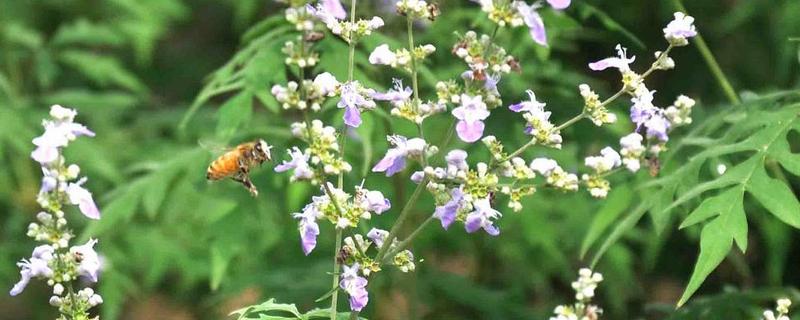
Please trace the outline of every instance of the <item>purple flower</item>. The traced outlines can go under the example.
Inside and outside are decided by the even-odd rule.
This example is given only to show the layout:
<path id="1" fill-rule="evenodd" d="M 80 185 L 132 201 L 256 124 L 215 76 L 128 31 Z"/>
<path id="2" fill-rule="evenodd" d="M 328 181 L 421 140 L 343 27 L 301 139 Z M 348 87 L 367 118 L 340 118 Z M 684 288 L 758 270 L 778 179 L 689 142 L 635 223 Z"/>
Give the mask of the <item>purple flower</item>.
<path id="1" fill-rule="evenodd" d="M 445 157 L 445 159 L 448 165 L 460 170 L 465 170 L 469 167 L 465 159 L 469 156 L 466 151 L 459 149 L 454 149 L 449 152 Z"/>
<path id="2" fill-rule="evenodd" d="M 322 215 L 314 204 L 309 204 L 304 207 L 301 213 L 294 213 L 293 217 L 299 220 L 299 227 L 302 249 L 305 255 L 308 255 L 315 248 L 317 241 L 317 237 L 319 234 L 319 227 L 316 221 Z"/>
<path id="3" fill-rule="evenodd" d="M 360 267 L 358 263 L 356 263 L 351 266 L 343 266 L 343 270 L 341 275 L 342 279 L 340 281 L 339 286 L 350 296 L 349 300 L 351 311 L 361 311 L 367 304 L 369 299 L 367 290 L 366 289 L 368 282 L 366 278 L 359 276 L 358 272 Z"/>
<path id="4" fill-rule="evenodd" d="M 620 72 L 625 72 L 630 71 L 629 64 L 635 61 L 635 56 L 628 58 L 627 55 L 627 49 L 618 44 L 616 48 L 618 55 L 617 57 L 611 57 L 600 60 L 589 64 L 589 69 L 596 71 L 601 71 L 611 67 L 612 68 L 616 68 L 620 70 Z"/>
<path id="5" fill-rule="evenodd" d="M 31 278 L 38 277 L 51 277 L 53 274 L 53 270 L 49 267 L 49 263 L 53 258 L 54 248 L 49 245 L 43 245 L 35 248 L 30 259 L 21 261 L 16 265 L 21 268 L 20 273 L 21 278 L 19 282 L 15 284 L 9 293 L 11 296 L 15 296 L 21 293 L 25 289 Z"/>
<path id="6" fill-rule="evenodd" d="M 668 131 L 670 127 L 670 123 L 668 119 L 664 117 L 662 112 L 658 112 L 652 116 L 646 121 L 643 123 L 646 128 L 646 135 L 649 137 L 654 137 L 662 141 L 668 141 Z"/>
<path id="7" fill-rule="evenodd" d="M 374 108 L 375 106 L 374 102 L 365 98 L 360 91 L 360 85 L 354 81 L 341 84 L 340 91 L 341 99 L 337 105 L 340 108 L 345 108 L 344 119 L 344 123 L 351 127 L 359 127 L 362 121 L 360 113 L 360 108 Z M 365 90 L 371 94 L 372 94 L 372 90 Z"/>
<path id="8" fill-rule="evenodd" d="M 413 182 L 417 184 L 421 183 L 425 176 L 425 173 L 422 171 L 416 171 L 411 175 L 410 180 Z"/>
<path id="9" fill-rule="evenodd" d="M 547 0 L 548 4 L 550 4 L 554 9 L 561 10 L 565 9 L 570 6 L 571 0 Z"/>
<path id="10" fill-rule="evenodd" d="M 315 7 L 308 3 L 305 10 L 325 24 L 327 28 L 331 30 L 331 32 L 338 35 L 342 33 L 342 28 L 338 21 L 342 20 L 334 16 L 323 4 L 319 4 Z"/>
<path id="11" fill-rule="evenodd" d="M 463 193 L 461 188 L 453 188 L 450 193 L 451 193 L 451 197 L 449 201 L 442 206 L 437 206 L 433 215 L 436 218 L 440 220 L 443 228 L 447 230 L 451 224 L 455 221 L 457 213 L 461 205 L 463 197 Z"/>
<path id="12" fill-rule="evenodd" d="M 345 18 L 347 14 L 342 4 L 339 0 L 321 0 L 322 7 L 328 12 L 337 19 L 341 20 Z"/>
<path id="13" fill-rule="evenodd" d="M 524 112 L 534 113 L 543 112 L 544 108 L 547 104 L 537 101 L 535 94 L 532 90 L 528 90 L 525 92 L 529 95 L 530 99 L 529 101 L 523 101 L 513 105 L 509 106 L 510 110 L 517 113 Z"/>
<path id="14" fill-rule="evenodd" d="M 97 282 L 99 272 L 101 268 L 100 260 L 97 253 L 94 249 L 94 245 L 98 242 L 96 239 L 90 239 L 85 245 L 70 247 L 70 252 L 75 258 L 78 263 L 77 273 L 92 282 Z"/>
<path id="15" fill-rule="evenodd" d="M 58 159 L 60 153 L 59 148 L 64 147 L 78 136 L 88 136 L 93 137 L 95 134 L 83 125 L 71 122 L 71 118 L 65 120 L 47 121 L 44 122 L 45 131 L 42 135 L 33 139 L 32 143 L 38 147 L 30 154 L 33 159 L 43 165 L 49 164 Z"/>
<path id="16" fill-rule="evenodd" d="M 412 93 L 412 89 L 409 87 L 403 87 L 402 80 L 398 79 L 393 79 L 393 87 L 385 93 L 375 92 L 377 93 L 372 94 L 372 98 L 376 100 L 383 101 L 389 101 L 393 103 L 400 103 L 406 101 L 411 97 Z"/>
<path id="17" fill-rule="evenodd" d="M 422 138 L 416 138 L 408 139 L 402 136 L 396 135 L 388 137 L 389 142 L 395 147 L 389 149 L 386 154 L 372 169 L 373 172 L 385 172 L 386 176 L 391 176 L 405 168 L 406 158 L 409 156 L 421 156 L 425 149 L 427 144 Z"/>
<path id="18" fill-rule="evenodd" d="M 286 161 L 284 160 L 282 164 L 276 166 L 274 169 L 277 172 L 284 172 L 291 169 L 294 169 L 294 173 L 293 178 L 298 180 L 305 179 L 310 179 L 313 177 L 314 173 L 308 163 L 309 155 L 305 154 L 298 147 L 294 147 L 287 151 L 291 157 L 291 161 Z"/>
<path id="19" fill-rule="evenodd" d="M 495 73 L 497 74 L 488 74 L 484 83 L 484 89 L 489 93 L 493 95 L 499 96 L 500 95 L 497 87 L 501 79 L 501 77 L 499 73 Z"/>
<path id="20" fill-rule="evenodd" d="M 474 211 L 469 214 L 466 218 L 465 224 L 465 228 L 468 233 L 472 233 L 482 228 L 490 235 L 495 236 L 499 235 L 500 231 L 497 227 L 493 225 L 495 219 L 500 218 L 501 213 L 491 207 L 489 199 L 481 199 L 473 202 Z"/>
<path id="21" fill-rule="evenodd" d="M 540 45 L 547 46 L 547 41 L 544 23 L 541 17 L 536 10 L 540 7 L 538 4 L 529 5 L 523 1 L 514 1 L 513 3 L 519 13 L 523 18 L 524 23 L 530 28 L 530 35 L 533 40 Z"/>
<path id="22" fill-rule="evenodd" d="M 371 211 L 379 215 L 391 208 L 391 204 L 389 200 L 385 198 L 381 192 L 377 191 L 368 191 L 364 196 L 366 207 L 368 211 Z"/>
<path id="23" fill-rule="evenodd" d="M 69 183 L 66 189 L 66 193 L 71 204 L 78 205 L 80 212 L 88 218 L 97 220 L 100 219 L 100 213 L 93 199 L 91 192 L 81 186 L 88 180 L 85 177 L 74 183 Z"/>
<path id="24" fill-rule="evenodd" d="M 688 44 L 688 39 L 697 35 L 696 29 L 694 25 L 694 18 L 681 12 L 674 12 L 674 18 L 663 30 L 666 40 L 673 45 L 678 46 L 683 46 Z"/>
<path id="25" fill-rule="evenodd" d="M 647 137 L 655 137 L 662 141 L 668 141 L 668 131 L 670 128 L 670 123 L 663 113 L 663 110 L 653 105 L 652 103 L 655 91 L 650 91 L 642 84 L 637 87 L 631 100 L 634 103 L 630 110 L 630 115 L 631 121 L 635 123 L 639 132 L 644 126 Z"/>
<path id="26" fill-rule="evenodd" d="M 482 96 L 470 96 L 462 93 L 460 101 L 462 105 L 452 110 L 452 115 L 459 120 L 456 127 L 457 132 L 460 139 L 465 142 L 471 143 L 477 141 L 482 137 L 485 126 L 483 122 L 490 114 L 485 104 L 482 100 Z"/>
<path id="27" fill-rule="evenodd" d="M 58 174 L 57 170 L 52 170 L 45 167 L 42 167 L 43 176 L 41 185 L 39 193 L 42 194 L 47 193 L 53 190 L 57 187 L 58 183 Z"/>
<path id="28" fill-rule="evenodd" d="M 376 228 L 372 228 L 367 234 L 367 237 L 373 241 L 376 245 L 378 248 L 382 247 L 385 240 L 388 236 L 389 232 L 385 230 Z"/>

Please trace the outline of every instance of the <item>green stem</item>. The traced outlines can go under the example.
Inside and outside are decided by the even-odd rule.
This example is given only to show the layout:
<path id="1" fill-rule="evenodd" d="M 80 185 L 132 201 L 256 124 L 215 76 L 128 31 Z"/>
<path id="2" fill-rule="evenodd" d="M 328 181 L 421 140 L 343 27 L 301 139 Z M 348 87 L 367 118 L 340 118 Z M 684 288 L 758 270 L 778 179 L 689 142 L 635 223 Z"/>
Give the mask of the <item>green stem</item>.
<path id="1" fill-rule="evenodd" d="M 337 228 L 336 231 L 336 249 L 333 260 L 334 262 L 332 288 L 333 293 L 332 294 L 330 313 L 331 320 L 335 320 L 338 313 L 337 309 L 338 295 L 339 270 L 340 266 L 338 258 L 338 254 L 341 247 L 342 230 Z M 323 187 L 331 202 L 334 206 L 339 216 L 341 217 L 343 213 L 337 199 L 326 181 L 321 181 Z"/>
<path id="2" fill-rule="evenodd" d="M 354 79 L 354 68 L 355 50 L 356 42 L 351 31 L 350 30 L 348 45 L 349 45 L 348 60 L 348 82 L 352 82 Z M 346 132 L 347 128 L 347 124 L 342 124 L 340 140 L 339 146 L 340 145 L 341 153 L 344 157 L 347 136 Z M 355 26 L 356 18 L 356 8 L 357 0 L 351 0 L 350 17 L 350 23 Z M 344 173 L 340 172 L 337 183 L 338 188 L 343 189 Z"/>
<path id="3" fill-rule="evenodd" d="M 353 37 L 352 30 L 348 36 L 349 40 L 349 48 L 348 81 L 352 81 L 354 78 L 353 74 L 354 64 L 355 47 L 356 43 Z M 356 8 L 357 0 L 351 0 L 350 20 L 351 24 L 355 26 L 356 18 Z"/>
<path id="4" fill-rule="evenodd" d="M 408 16 L 407 21 L 408 48 L 410 54 L 411 59 L 410 61 L 410 65 L 412 82 L 412 86 L 415 106 L 418 107 L 419 100 L 417 66 L 417 60 L 414 52 L 415 50 L 415 45 L 413 33 L 413 19 Z"/>
<path id="5" fill-rule="evenodd" d="M 740 104 L 741 102 L 734 89 L 723 72 L 714 56 L 708 46 L 698 31 L 698 33 L 695 38 L 696 46 L 711 72 L 714 76 L 723 92 L 731 104 Z M 688 12 L 680 0 L 673 0 L 673 4 L 679 11 Z"/>
<path id="6" fill-rule="evenodd" d="M 335 250 L 333 259 L 334 263 L 332 286 L 333 292 L 331 298 L 331 315 L 330 313 L 331 320 L 336 320 L 337 315 L 338 297 L 339 275 L 340 266 L 338 256 L 341 249 L 342 237 L 342 230 L 337 228 L 336 231 Z"/>
<path id="7" fill-rule="evenodd" d="M 403 224 L 409 215 L 426 186 L 429 180 L 430 179 L 426 176 L 417 186 L 415 190 L 409 199 L 395 222 L 390 231 L 383 244 L 379 249 L 375 261 L 382 261 L 390 246 Z"/>
<path id="8" fill-rule="evenodd" d="M 426 226 L 432 222 L 435 218 L 431 214 L 427 219 L 420 224 L 407 238 L 400 242 L 392 249 L 384 256 L 390 258 L 394 256 L 407 247 Z"/>

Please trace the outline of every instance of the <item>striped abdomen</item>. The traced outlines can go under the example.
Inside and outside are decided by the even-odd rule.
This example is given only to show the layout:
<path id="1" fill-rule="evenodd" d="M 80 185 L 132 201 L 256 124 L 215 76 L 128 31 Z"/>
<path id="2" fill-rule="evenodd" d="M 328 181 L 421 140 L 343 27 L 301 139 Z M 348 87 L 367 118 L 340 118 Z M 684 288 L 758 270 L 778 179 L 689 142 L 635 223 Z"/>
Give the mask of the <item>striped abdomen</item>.
<path id="1" fill-rule="evenodd" d="M 237 148 L 224 154 L 212 162 L 207 169 L 207 179 L 214 180 L 219 180 L 235 174 L 240 170 L 239 163 L 239 159 L 241 155 L 241 151 Z"/>

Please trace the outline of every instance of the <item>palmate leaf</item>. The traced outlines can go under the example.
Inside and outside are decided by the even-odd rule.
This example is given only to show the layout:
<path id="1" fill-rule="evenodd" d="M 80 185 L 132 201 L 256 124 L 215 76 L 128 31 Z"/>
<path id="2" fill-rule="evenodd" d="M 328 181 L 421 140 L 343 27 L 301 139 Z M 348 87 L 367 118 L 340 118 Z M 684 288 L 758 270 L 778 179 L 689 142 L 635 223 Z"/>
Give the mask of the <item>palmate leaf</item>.
<path id="1" fill-rule="evenodd" d="M 709 274 L 725 259 L 734 243 L 742 252 L 746 251 L 748 226 L 743 202 L 746 192 L 764 208 L 781 221 L 796 228 L 800 228 L 800 204 L 787 182 L 771 177 L 766 170 L 786 170 L 796 175 L 800 175 L 800 155 L 792 153 L 787 139 L 791 131 L 800 131 L 800 104 L 791 104 L 775 109 L 764 110 L 759 106 L 743 107 L 719 117 L 719 123 L 710 125 L 707 133 L 726 126 L 719 138 L 691 141 L 706 148 L 689 159 L 673 172 L 646 185 L 645 193 L 651 194 L 650 211 L 656 230 L 663 230 L 670 218 L 669 214 L 680 206 L 690 206 L 695 199 L 704 199 L 681 224 L 681 229 L 704 222 L 700 238 L 700 254 L 686 289 L 678 304 L 683 305 L 701 285 Z M 713 164 L 718 159 L 723 159 L 733 163 L 725 173 L 706 181 L 697 183 L 705 165 Z"/>

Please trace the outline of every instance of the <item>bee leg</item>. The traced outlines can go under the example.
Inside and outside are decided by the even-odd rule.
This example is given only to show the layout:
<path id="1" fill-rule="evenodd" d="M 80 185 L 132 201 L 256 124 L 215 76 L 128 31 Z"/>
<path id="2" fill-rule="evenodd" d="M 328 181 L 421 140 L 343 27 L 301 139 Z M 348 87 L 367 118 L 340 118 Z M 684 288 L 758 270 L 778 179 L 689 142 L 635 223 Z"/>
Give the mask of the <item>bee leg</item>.
<path id="1" fill-rule="evenodd" d="M 243 184 L 255 198 L 258 194 L 257 188 L 255 187 L 249 178 L 249 176 L 248 171 L 243 169 L 233 177 L 234 180 L 239 182 Z"/>

